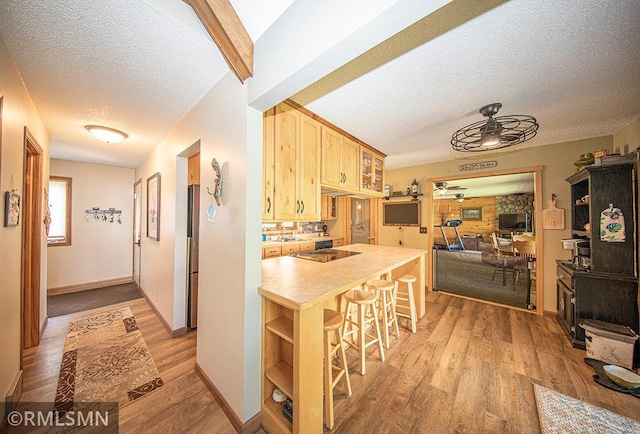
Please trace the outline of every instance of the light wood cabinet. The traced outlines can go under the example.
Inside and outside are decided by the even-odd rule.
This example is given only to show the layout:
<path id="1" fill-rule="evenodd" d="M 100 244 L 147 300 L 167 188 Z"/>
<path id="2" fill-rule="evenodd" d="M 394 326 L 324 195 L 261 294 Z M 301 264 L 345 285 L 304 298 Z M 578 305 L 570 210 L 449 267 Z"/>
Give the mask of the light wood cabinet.
<path id="1" fill-rule="evenodd" d="M 200 154 L 199 152 L 188 158 L 188 185 L 200 185 Z"/>
<path id="2" fill-rule="evenodd" d="M 263 250 L 263 256 L 262 254 L 263 259 L 273 257 L 281 256 L 282 254 L 281 246 L 272 246 L 268 247 L 264 247 Z"/>
<path id="3" fill-rule="evenodd" d="M 379 154 L 361 145 L 360 152 L 360 191 L 369 195 L 380 197 L 382 197 L 384 193 L 384 158 Z"/>
<path id="4" fill-rule="evenodd" d="M 275 108 L 271 108 L 264 113 L 263 128 L 263 194 L 262 221 L 269 221 L 274 219 L 274 187 L 275 165 L 275 147 L 274 142 L 275 138 L 274 134 L 275 124 Z"/>
<path id="5" fill-rule="evenodd" d="M 337 220 L 337 197 L 329 195 L 322 195 L 321 200 L 321 220 L 325 221 L 332 220 Z"/>
<path id="6" fill-rule="evenodd" d="M 315 250 L 315 241 L 306 241 L 308 242 L 304 242 L 300 243 L 300 246 L 299 251 L 302 252 L 310 251 Z"/>
<path id="7" fill-rule="evenodd" d="M 333 240 L 333 247 L 337 247 L 345 245 L 344 244 L 344 239 L 342 238 L 338 238 Z"/>
<path id="8" fill-rule="evenodd" d="M 343 191 L 358 191 L 359 164 L 360 152 L 360 145 L 352 140 L 332 129 L 323 125 L 322 130 L 321 171 L 321 184 L 329 188 L 337 189 Z"/>
<path id="9" fill-rule="evenodd" d="M 321 124 L 284 103 L 275 107 L 274 138 L 274 174 L 273 183 L 274 187 L 273 214 L 273 219 L 283 221 L 312 221 L 320 219 L 320 195 L 319 172 L 320 142 Z"/>
<path id="10" fill-rule="evenodd" d="M 291 243 L 293 244 L 286 244 L 281 247 L 281 254 L 283 255 L 287 255 L 292 253 L 296 253 L 300 251 L 300 246 L 299 244 L 295 244 Z"/>

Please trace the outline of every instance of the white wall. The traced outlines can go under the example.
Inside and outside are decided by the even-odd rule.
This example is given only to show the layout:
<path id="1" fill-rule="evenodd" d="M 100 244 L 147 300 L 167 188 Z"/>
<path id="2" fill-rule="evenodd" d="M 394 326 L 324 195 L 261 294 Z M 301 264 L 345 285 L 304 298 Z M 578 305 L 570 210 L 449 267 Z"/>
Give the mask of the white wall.
<path id="1" fill-rule="evenodd" d="M 0 168 L 0 191 L 2 195 L 13 187 L 23 198 L 23 185 L 24 127 L 26 126 L 43 150 L 43 181 L 49 178 L 49 136 L 13 62 L 2 39 L 0 37 L 0 93 L 3 97 L 2 128 L 2 140 Z M 14 378 L 20 368 L 21 292 L 20 278 L 22 244 L 21 227 L 0 227 L 0 387 L 0 391 L 3 401 Z M 46 292 L 47 254 L 45 233 L 43 228 L 41 267 L 41 280 L 40 319 L 43 324 L 46 319 Z M 2 208 L 0 222 L 4 219 L 4 198 L 2 198 Z M 4 416 L 5 412 L 3 404 L 0 408 L 0 421 Z M 42 202 L 44 210 L 44 196 Z"/>
<path id="2" fill-rule="evenodd" d="M 247 107 L 247 89 L 229 72 L 168 135 L 136 171 L 136 177 L 145 180 L 155 172 L 161 173 L 161 230 L 160 242 L 142 238 L 141 286 L 174 329 L 184 326 L 184 317 L 178 318 L 176 312 L 183 312 L 184 289 L 183 280 L 173 272 L 181 273 L 184 260 L 182 234 L 187 232 L 182 210 L 186 208 L 182 193 L 176 190 L 176 185 L 187 185 L 183 158 L 177 156 L 200 139 L 201 186 L 199 296 L 197 350 L 197 362 L 243 422 L 259 412 L 260 375 L 260 299 L 257 290 L 260 283 L 260 229 L 262 138 L 262 115 Z M 217 211 L 214 222 L 207 222 L 207 208 L 211 202 L 205 187 L 213 187 L 214 174 L 210 163 L 214 156 L 222 167 L 223 179 L 222 206 L 214 205 Z M 185 176 L 184 180 L 176 178 L 176 170 Z"/>
<path id="3" fill-rule="evenodd" d="M 51 176 L 62 176 L 72 178 L 72 244 L 68 246 L 48 246 L 48 288 L 53 288 L 130 277 L 132 276 L 133 187 L 134 181 L 134 170 L 94 164 L 51 159 Z M 122 211 L 122 224 L 117 224 L 117 215 L 113 223 L 96 220 L 91 215 L 87 222 L 85 211 L 94 207 L 102 209 L 114 208 Z"/>
<path id="4" fill-rule="evenodd" d="M 548 208 L 551 195 L 556 193 L 558 207 L 565 209 L 565 230 L 543 230 L 542 237 L 544 256 L 544 311 L 556 312 L 556 259 L 568 259 L 567 251 L 562 249 L 560 240 L 571 237 L 570 226 L 571 198 L 569 184 L 564 180 L 576 171 L 573 163 L 581 154 L 601 149 L 612 151 L 612 136 L 607 136 L 539 147 L 531 147 L 500 156 L 489 156 L 479 161 L 494 160 L 498 162 L 497 168 L 473 171 L 480 176 L 484 173 L 488 172 L 543 165 L 543 190 L 539 196 L 543 200 L 542 209 Z M 456 175 L 468 175 L 470 172 L 459 172 L 458 167 L 469 160 L 454 160 L 386 171 L 385 183 L 393 185 L 395 191 L 404 189 L 414 178 L 418 180 L 422 189 L 426 188 L 427 180 L 434 177 L 450 176 L 454 180 Z M 407 247 L 427 248 L 427 235 L 419 233 L 418 227 L 408 227 L 403 229 L 403 244 Z M 379 243 L 385 245 L 398 245 L 398 228 L 385 226 L 379 220 L 378 229 Z M 424 192 L 421 220 L 423 226 L 428 226 L 427 213 L 431 198 L 431 192 Z M 382 216 L 382 204 L 379 203 L 379 215 Z"/>

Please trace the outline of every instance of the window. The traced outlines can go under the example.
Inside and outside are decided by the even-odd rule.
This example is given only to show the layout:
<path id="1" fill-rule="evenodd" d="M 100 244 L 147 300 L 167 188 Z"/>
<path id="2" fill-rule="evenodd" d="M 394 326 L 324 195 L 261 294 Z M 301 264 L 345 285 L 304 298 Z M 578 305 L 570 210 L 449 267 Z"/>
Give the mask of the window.
<path id="1" fill-rule="evenodd" d="M 65 177 L 50 176 L 48 203 L 51 220 L 49 231 L 47 237 L 47 242 L 49 246 L 67 246 L 71 245 L 71 197 L 72 179 Z"/>

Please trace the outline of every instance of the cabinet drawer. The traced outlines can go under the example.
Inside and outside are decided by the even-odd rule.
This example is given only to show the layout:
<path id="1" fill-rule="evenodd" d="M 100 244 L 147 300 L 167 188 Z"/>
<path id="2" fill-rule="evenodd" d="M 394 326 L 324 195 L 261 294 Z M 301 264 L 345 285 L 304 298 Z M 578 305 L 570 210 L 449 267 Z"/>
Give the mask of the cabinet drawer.
<path id="1" fill-rule="evenodd" d="M 300 244 L 300 252 L 303 252 L 315 250 L 315 241 L 310 241 L 308 242 L 304 242 Z"/>
<path id="2" fill-rule="evenodd" d="M 272 247 L 267 247 L 263 248 L 263 259 L 266 258 L 272 257 L 281 256 L 282 252 L 280 246 L 274 246 Z"/>
<path id="3" fill-rule="evenodd" d="M 281 247 L 281 251 L 282 255 L 286 255 L 291 253 L 295 253 L 299 251 L 301 249 L 300 248 L 299 244 L 287 244 Z"/>
<path id="4" fill-rule="evenodd" d="M 345 245 L 344 244 L 344 239 L 342 238 L 338 238 L 340 239 L 334 239 L 333 242 L 333 247 L 337 247 Z"/>
<path id="5" fill-rule="evenodd" d="M 556 273 L 557 279 L 563 283 L 567 288 L 571 288 L 573 287 L 572 280 L 572 275 L 563 268 L 561 266 L 557 266 L 557 270 Z"/>

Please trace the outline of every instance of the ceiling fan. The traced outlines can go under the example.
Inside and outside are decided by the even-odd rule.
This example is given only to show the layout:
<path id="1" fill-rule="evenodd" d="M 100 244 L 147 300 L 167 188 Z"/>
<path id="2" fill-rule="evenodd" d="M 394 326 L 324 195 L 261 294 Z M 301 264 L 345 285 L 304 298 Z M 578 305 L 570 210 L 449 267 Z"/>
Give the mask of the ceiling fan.
<path id="1" fill-rule="evenodd" d="M 434 191 L 439 195 L 445 195 L 448 191 L 457 190 L 466 190 L 466 187 L 456 186 L 448 186 L 447 182 L 436 182 Z"/>

